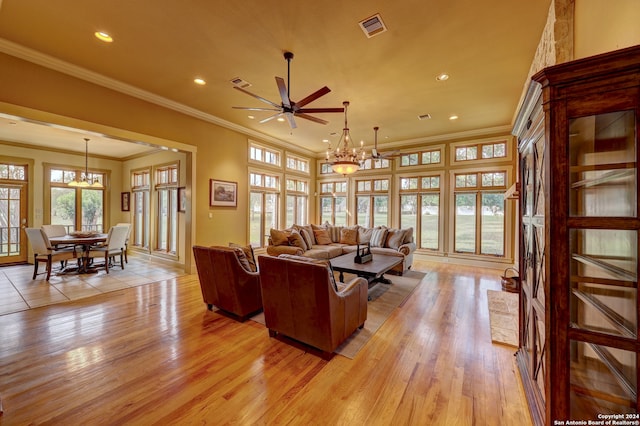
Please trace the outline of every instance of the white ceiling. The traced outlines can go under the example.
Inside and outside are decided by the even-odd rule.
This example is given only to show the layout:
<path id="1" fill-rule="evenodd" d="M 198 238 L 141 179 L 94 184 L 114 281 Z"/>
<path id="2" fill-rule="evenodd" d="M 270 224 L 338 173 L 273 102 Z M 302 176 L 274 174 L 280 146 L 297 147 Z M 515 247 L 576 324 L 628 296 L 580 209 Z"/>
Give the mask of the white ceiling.
<path id="1" fill-rule="evenodd" d="M 352 138 L 373 143 L 373 126 L 380 126 L 379 143 L 395 145 L 455 134 L 471 134 L 481 129 L 509 129 L 547 16 L 550 0 L 400 0 L 396 1 L 326 0 L 311 2 L 287 0 L 264 0 L 257 2 L 234 2 L 215 0 L 193 0 L 183 3 L 172 0 L 107 2 L 95 0 L 2 0 L 0 7 L 0 41 L 48 55 L 69 66 L 99 74 L 120 90 L 127 87 L 172 108 L 192 112 L 213 122 L 224 123 L 317 152 L 325 151 L 324 138 L 336 142 L 345 122 L 343 113 L 312 114 L 329 121 L 328 126 L 297 118 L 297 129 L 291 130 L 286 122 L 258 123 L 270 113 L 255 111 L 253 120 L 232 106 L 261 107 L 268 105 L 234 89 L 229 80 L 238 77 L 253 84 L 247 90 L 278 103 L 279 96 L 274 77 L 287 78 L 287 65 L 282 52 L 292 51 L 290 96 L 295 102 L 326 85 L 332 91 L 306 106 L 311 107 L 341 107 L 344 100 L 350 101 L 348 117 Z M 80 152 L 85 150 L 82 138 L 77 133 L 31 123 L 9 124 L 11 117 L 0 118 L 0 139 L 74 150 L 68 138 L 77 138 Z M 91 152 L 122 158 L 141 153 L 147 147 L 91 135 Z M 368 39 L 358 22 L 379 12 L 389 31 Z M 92 35 L 97 30 L 109 32 L 116 41 L 105 45 Z M 435 77 L 445 71 L 451 77 L 440 83 Z M 203 87 L 192 83 L 197 76 L 208 82 Z M 422 114 L 430 114 L 432 119 L 418 120 Z M 461 117 L 455 121 L 448 120 L 453 113 Z"/>

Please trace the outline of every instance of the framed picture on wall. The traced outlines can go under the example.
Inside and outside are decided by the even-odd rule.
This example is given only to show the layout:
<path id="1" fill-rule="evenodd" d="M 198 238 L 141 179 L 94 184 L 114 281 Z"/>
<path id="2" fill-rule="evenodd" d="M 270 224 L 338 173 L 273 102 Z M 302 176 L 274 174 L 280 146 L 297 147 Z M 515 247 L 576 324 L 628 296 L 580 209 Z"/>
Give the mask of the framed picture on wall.
<path id="1" fill-rule="evenodd" d="M 210 179 L 210 206 L 230 206 L 234 207 L 237 206 L 237 182 L 233 182 Z"/>
<path id="2" fill-rule="evenodd" d="M 121 211 L 130 211 L 130 192 L 122 192 L 121 195 Z"/>
<path id="3" fill-rule="evenodd" d="M 185 187 L 179 187 L 178 190 L 178 204 L 177 211 L 180 212 L 186 212 L 186 202 L 187 204 L 186 196 Z"/>

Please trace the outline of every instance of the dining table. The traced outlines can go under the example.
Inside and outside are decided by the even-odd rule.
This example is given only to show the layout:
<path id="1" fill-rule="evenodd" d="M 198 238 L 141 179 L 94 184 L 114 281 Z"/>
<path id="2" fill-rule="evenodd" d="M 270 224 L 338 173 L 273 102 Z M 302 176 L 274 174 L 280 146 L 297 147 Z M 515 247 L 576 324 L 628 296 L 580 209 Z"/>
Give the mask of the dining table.
<path id="1" fill-rule="evenodd" d="M 71 233 L 63 236 L 50 237 L 49 240 L 52 246 L 57 247 L 64 247 L 75 246 L 80 253 L 78 257 L 79 262 L 77 267 L 71 267 L 69 266 L 58 272 L 58 274 L 64 274 L 70 272 L 75 272 L 80 274 L 93 273 L 97 270 L 90 268 L 90 264 L 88 254 L 91 247 L 106 242 L 108 234 L 104 233 Z"/>

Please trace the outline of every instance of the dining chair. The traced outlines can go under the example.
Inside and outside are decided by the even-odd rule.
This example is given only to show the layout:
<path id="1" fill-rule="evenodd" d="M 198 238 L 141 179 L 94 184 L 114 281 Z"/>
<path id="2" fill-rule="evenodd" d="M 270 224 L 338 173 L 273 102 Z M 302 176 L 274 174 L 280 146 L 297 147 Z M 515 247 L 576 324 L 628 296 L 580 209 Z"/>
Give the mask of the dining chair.
<path id="1" fill-rule="evenodd" d="M 66 227 L 64 225 L 60 225 L 46 224 L 47 225 L 42 225 L 41 229 L 43 230 L 48 238 L 59 237 L 64 236 L 68 234 Z M 73 247 L 73 244 L 67 244 L 65 245 L 59 245 L 54 248 L 62 248 Z"/>
<path id="2" fill-rule="evenodd" d="M 126 237 L 124 253 L 124 257 L 125 263 L 128 263 L 128 256 L 127 258 L 128 250 L 128 244 L 131 232 L 131 224 L 129 223 L 117 223 L 116 226 L 126 226 L 128 229 Z"/>
<path id="3" fill-rule="evenodd" d="M 124 226 L 114 226 L 109 229 L 107 239 L 103 245 L 91 247 L 87 253 L 85 253 L 86 260 L 103 257 L 105 261 L 104 266 L 107 273 L 109 273 L 109 259 L 118 255 L 120 256 L 120 260 L 121 268 L 124 269 L 123 254 L 124 256 L 126 238 L 128 231 L 128 227 Z"/>
<path id="4" fill-rule="evenodd" d="M 64 268 L 67 260 L 77 258 L 78 254 L 74 248 L 54 249 L 51 245 L 47 236 L 44 230 L 40 228 L 26 228 L 25 230 L 28 239 L 31 244 L 34 255 L 34 271 L 32 279 L 35 279 L 38 274 L 38 267 L 40 263 L 46 263 L 46 280 L 49 281 L 52 269 L 52 261 L 61 261 Z"/>

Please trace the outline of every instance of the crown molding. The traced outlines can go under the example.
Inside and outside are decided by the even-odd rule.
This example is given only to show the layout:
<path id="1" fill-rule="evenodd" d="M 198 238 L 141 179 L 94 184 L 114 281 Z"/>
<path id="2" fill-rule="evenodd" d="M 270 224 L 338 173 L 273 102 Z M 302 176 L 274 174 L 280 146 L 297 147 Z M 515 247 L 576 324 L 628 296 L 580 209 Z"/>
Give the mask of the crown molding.
<path id="1" fill-rule="evenodd" d="M 74 65 L 54 57 L 26 47 L 0 37 L 0 52 L 73 77 L 110 89 L 201 120 L 265 141 L 286 147 L 291 145 L 285 142 L 267 135 L 222 119 L 199 110 L 122 82 L 105 76 L 85 68 Z M 316 153 L 299 146 L 299 148 L 312 154 Z"/>

